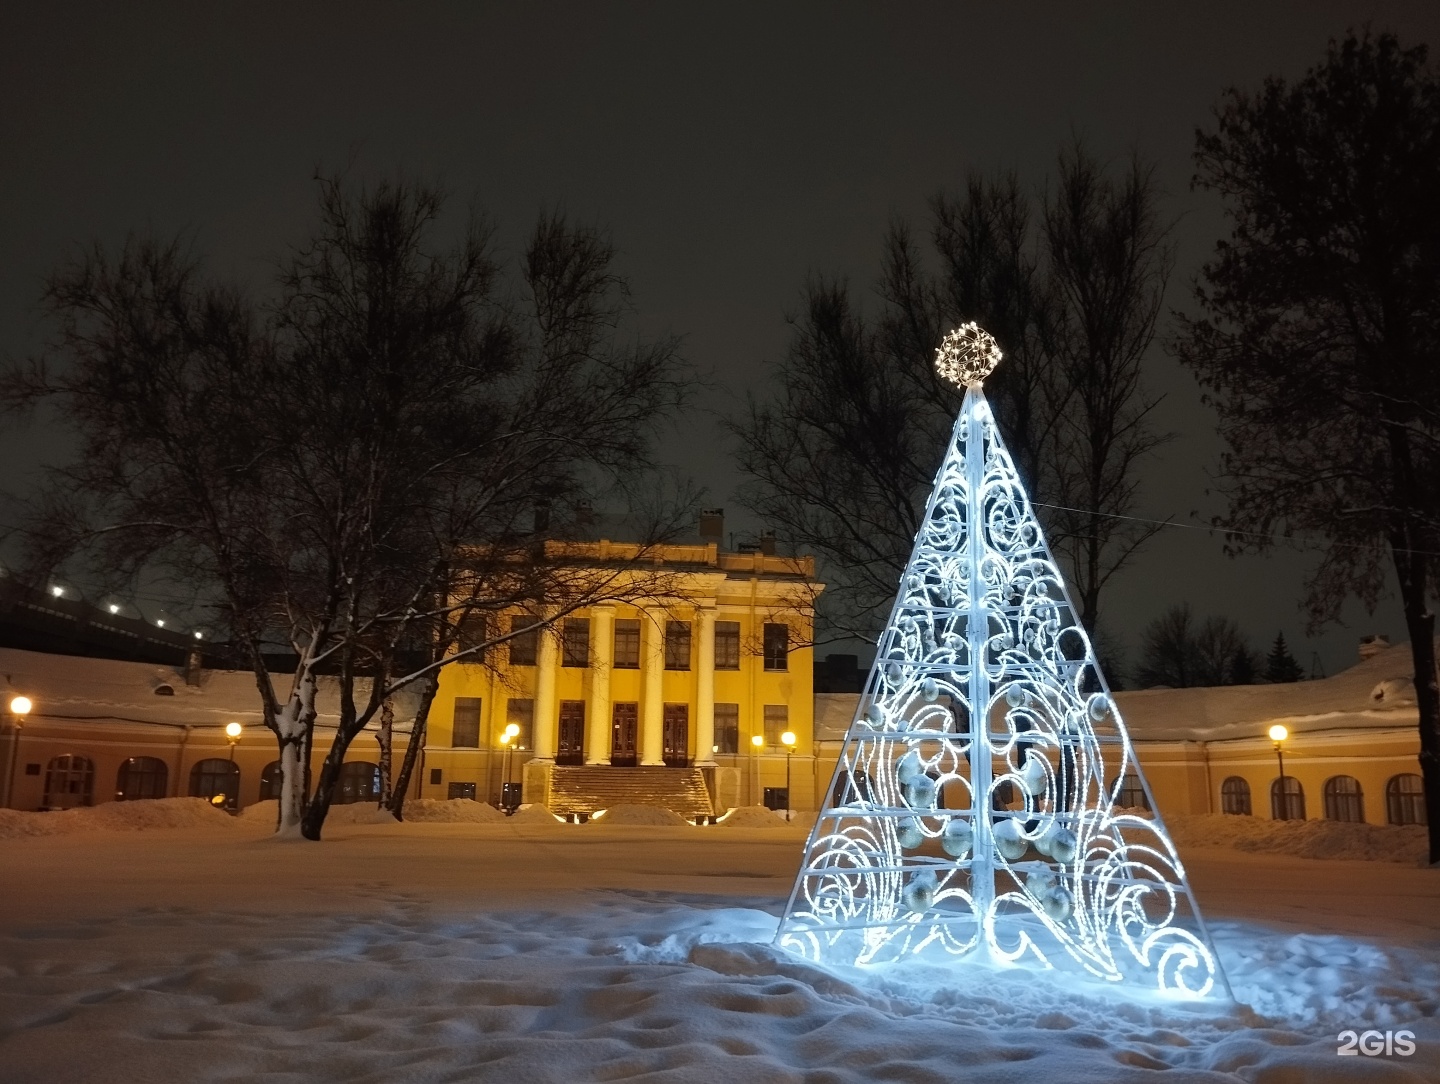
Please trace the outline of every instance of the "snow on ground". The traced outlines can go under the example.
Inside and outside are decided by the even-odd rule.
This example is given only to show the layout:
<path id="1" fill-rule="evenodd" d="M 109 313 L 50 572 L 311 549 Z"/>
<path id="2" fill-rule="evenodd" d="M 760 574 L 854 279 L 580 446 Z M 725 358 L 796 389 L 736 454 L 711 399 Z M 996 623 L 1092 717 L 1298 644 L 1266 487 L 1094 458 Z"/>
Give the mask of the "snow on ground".
<path id="1" fill-rule="evenodd" d="M 799 856 L 805 829 L 562 825 L 536 811 L 499 822 L 330 823 L 324 844 L 273 841 L 263 814 L 159 833 L 84 832 L 0 841 L 0 1079 L 11 1084 L 161 1080 L 310 1082 L 553 1081 L 781 1082 L 1132 1081 L 1242 1081 L 1440 1080 L 1440 873 L 1395 863 L 1322 860 L 1187 845 L 1186 864 L 1243 1008 L 1158 1001 L 1021 971 L 960 964 L 818 969 L 769 946 Z M 1418 1048 L 1412 1057 L 1337 1057 L 1337 1033 L 1343 1029 L 1414 1030 Z"/>
<path id="2" fill-rule="evenodd" d="M 198 828 L 230 829 L 236 822 L 229 814 L 200 798 L 181 797 L 142 801 L 105 803 L 100 806 L 45 813 L 0 809 L 0 840 L 37 836 L 65 835 L 98 831 L 145 831 L 155 829 Z M 271 824 L 276 822 L 272 811 Z"/>
<path id="3" fill-rule="evenodd" d="M 689 823 L 678 814 L 666 808 L 655 806 L 632 804 L 620 804 L 606 810 L 592 818 L 596 825 L 608 827 L 619 825 L 685 826 Z"/>

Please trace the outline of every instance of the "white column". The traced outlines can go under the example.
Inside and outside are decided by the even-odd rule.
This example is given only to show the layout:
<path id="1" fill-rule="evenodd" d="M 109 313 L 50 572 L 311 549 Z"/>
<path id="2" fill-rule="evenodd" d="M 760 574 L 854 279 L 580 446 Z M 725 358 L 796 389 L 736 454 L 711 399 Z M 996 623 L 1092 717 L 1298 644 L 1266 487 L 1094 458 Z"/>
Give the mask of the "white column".
<path id="1" fill-rule="evenodd" d="M 557 629 L 543 628 L 538 632 L 537 665 L 534 705 L 534 761 L 549 762 L 554 761 L 558 724 L 558 708 L 556 698 L 556 670 L 558 659 Z"/>
<path id="2" fill-rule="evenodd" d="M 696 745 L 695 765 L 700 766 L 714 766 L 714 648 L 716 611 L 713 605 L 705 605 L 697 608 L 696 614 L 698 626 L 698 648 L 696 660 Z"/>
<path id="3" fill-rule="evenodd" d="M 585 758 L 587 764 L 595 765 L 608 764 L 611 750 L 611 701 L 610 692 L 614 642 L 613 629 L 615 611 L 612 605 L 599 605 L 591 608 L 591 640 L 592 664 L 590 697 L 587 706 L 587 732 Z"/>
<path id="4" fill-rule="evenodd" d="M 663 667 L 666 612 L 661 609 L 645 609 L 642 625 L 642 655 L 643 677 L 640 764 L 647 766 L 663 766 Z"/>

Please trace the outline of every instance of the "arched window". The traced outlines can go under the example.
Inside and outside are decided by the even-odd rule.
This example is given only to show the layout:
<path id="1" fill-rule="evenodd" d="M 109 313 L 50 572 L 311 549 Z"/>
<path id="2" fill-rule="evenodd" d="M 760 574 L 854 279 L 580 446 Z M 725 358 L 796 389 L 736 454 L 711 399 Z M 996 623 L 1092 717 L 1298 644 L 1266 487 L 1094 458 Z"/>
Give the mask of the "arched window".
<path id="1" fill-rule="evenodd" d="M 1329 779 L 1324 783 L 1323 792 L 1325 819 L 1344 822 L 1363 823 L 1364 819 L 1362 791 L 1358 780 L 1347 775 L 1339 775 Z"/>
<path id="2" fill-rule="evenodd" d="M 1400 774 L 1390 778 L 1386 785 L 1387 821 L 1394 825 L 1406 825 L 1411 824 L 1428 825 L 1428 818 L 1424 798 L 1422 777 L 1417 774 Z"/>
<path id="3" fill-rule="evenodd" d="M 371 762 L 359 761 L 343 763 L 337 789 L 333 800 L 335 804 L 349 804 L 361 802 L 378 802 L 380 797 L 380 775 L 378 765 Z"/>
<path id="4" fill-rule="evenodd" d="M 280 796 L 282 779 L 280 761 L 273 761 L 266 765 L 261 774 L 259 800 L 278 800 Z"/>
<path id="5" fill-rule="evenodd" d="M 1223 780 L 1221 788 L 1221 799 L 1222 813 L 1247 816 L 1252 814 L 1251 794 L 1248 782 L 1243 777 L 1231 776 Z"/>
<path id="6" fill-rule="evenodd" d="M 94 763 L 87 757 L 75 754 L 66 754 L 51 759 L 48 764 L 45 779 L 44 806 L 50 809 L 64 809 L 92 805 L 94 773 Z"/>
<path id="7" fill-rule="evenodd" d="M 164 761 L 156 757 L 131 757 L 122 763 L 117 774 L 116 801 L 165 798 L 167 793 L 168 769 Z"/>
<path id="8" fill-rule="evenodd" d="M 1271 791 L 1272 807 L 1272 818 L 1279 820 L 1305 820 L 1305 805 L 1303 788 L 1299 780 L 1287 774 L 1284 778 L 1284 795 L 1282 800 L 1281 780 L 1278 776 L 1272 783 Z"/>
<path id="9" fill-rule="evenodd" d="M 227 759 L 211 758 L 198 761 L 192 768 L 190 775 L 190 796 L 203 798 L 216 805 L 232 811 L 237 808 L 240 774 L 238 767 Z"/>
<path id="10" fill-rule="evenodd" d="M 1149 811 L 1151 807 L 1138 774 L 1131 772 L 1118 779 L 1116 805 L 1127 808 L 1143 808 Z"/>

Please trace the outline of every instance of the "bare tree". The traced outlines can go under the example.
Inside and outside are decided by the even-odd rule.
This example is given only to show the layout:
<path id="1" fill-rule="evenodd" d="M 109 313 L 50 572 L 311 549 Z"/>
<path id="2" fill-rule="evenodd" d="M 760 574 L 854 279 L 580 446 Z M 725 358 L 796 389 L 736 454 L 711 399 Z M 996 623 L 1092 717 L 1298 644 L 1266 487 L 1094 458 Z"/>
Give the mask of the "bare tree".
<path id="1" fill-rule="evenodd" d="M 1085 622 L 1095 629 L 1101 591 L 1150 535 L 1124 518 L 1134 510 L 1140 461 L 1164 439 L 1148 427 L 1153 404 L 1140 383 L 1140 361 L 1150 342 L 1167 270 L 1149 174 L 1137 164 L 1115 183 L 1078 150 L 1060 160 L 1060 188 L 1039 217 L 1016 177 L 970 178 L 962 193 L 934 198 L 928 251 L 904 223 L 893 226 L 887 238 L 877 311 L 869 316 L 845 284 L 816 279 L 808 285 L 786 359 L 777 366 L 777 392 L 769 404 L 751 400 L 745 415 L 731 421 L 742 471 L 752 480 L 742 494 L 747 505 L 822 559 L 827 583 L 822 612 L 832 632 L 873 637 L 913 542 L 929 489 L 961 401 L 958 391 L 934 373 L 934 352 L 945 330 L 975 318 L 997 335 L 1006 356 L 985 390 L 1057 554 L 1071 565 Z"/>
<path id="2" fill-rule="evenodd" d="M 1066 558 L 1083 623 L 1094 632 L 1098 625 L 1100 592 L 1160 526 L 1132 518 L 1140 482 L 1138 467 L 1145 457 L 1171 438 L 1152 429 L 1149 417 L 1160 400 L 1144 391 L 1142 363 L 1153 342 L 1171 262 L 1158 213 L 1153 168 L 1133 159 L 1123 177 L 1114 180 L 1078 145 L 1060 156 L 1055 187 L 1045 202 L 1044 232 L 1055 304 L 1052 335 L 1056 360 L 1064 369 L 1068 399 L 1060 420 L 1057 504 L 1056 550 Z"/>
<path id="3" fill-rule="evenodd" d="M 1255 654 L 1238 625 L 1231 618 L 1213 616 L 1197 623 L 1189 603 L 1172 606 L 1147 626 L 1142 635 L 1141 656 L 1137 677 L 1142 686 L 1166 686 L 1176 688 L 1248 684 L 1253 681 L 1257 663 Z"/>
<path id="4" fill-rule="evenodd" d="M 517 294 L 507 298 L 484 231 L 473 219 L 450 252 L 436 252 L 432 240 L 442 203 L 437 191 L 401 182 L 356 190 L 322 179 L 319 229 L 282 268 L 278 296 L 267 313 L 211 282 L 177 247 L 135 241 L 113 262 L 98 250 L 55 276 L 48 295 L 60 328 L 55 350 L 71 364 L 57 371 L 43 363 L 11 372 L 6 399 L 12 406 L 50 398 L 85 437 L 77 465 L 54 476 L 51 527 L 61 522 L 67 550 L 89 541 L 102 563 L 151 568 L 209 588 L 232 637 L 253 668 L 267 724 L 277 736 L 282 777 L 279 829 L 318 839 L 349 745 L 395 693 L 464 655 L 426 652 L 437 624 L 465 607 L 544 603 L 547 621 L 608 592 L 607 576 L 548 561 L 534 527 L 534 512 L 641 474 L 653 422 L 683 396 L 686 384 L 674 342 L 627 339 L 620 332 L 629 304 L 608 243 L 595 231 L 545 215 L 528 246 Z M 337 684 L 338 732 L 315 780 L 307 778 L 321 673 Z M 264 648 L 279 638 L 299 660 L 285 692 L 265 665 Z M 469 588 L 457 600 L 452 570 L 464 565 Z"/>

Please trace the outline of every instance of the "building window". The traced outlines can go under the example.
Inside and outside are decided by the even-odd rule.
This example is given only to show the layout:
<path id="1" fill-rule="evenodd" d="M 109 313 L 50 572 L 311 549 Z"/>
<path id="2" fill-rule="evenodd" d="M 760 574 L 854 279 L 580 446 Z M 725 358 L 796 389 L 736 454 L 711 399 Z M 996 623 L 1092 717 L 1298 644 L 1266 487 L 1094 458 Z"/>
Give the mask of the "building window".
<path id="1" fill-rule="evenodd" d="M 585 701 L 566 700 L 560 702 L 559 711 L 558 742 L 555 763 L 565 765 L 583 765 L 584 734 L 585 726 Z"/>
<path id="2" fill-rule="evenodd" d="M 372 762 L 359 761 L 342 763 L 338 786 L 333 800 L 335 804 L 353 804 L 363 802 L 379 802 L 381 793 L 380 772 L 378 765 Z"/>
<path id="3" fill-rule="evenodd" d="M 456 645 L 458 652 L 478 648 L 487 641 L 489 629 L 489 613 L 470 611 L 462 614 L 456 627 Z M 485 653 L 482 649 L 468 657 L 470 661 L 483 661 Z"/>
<path id="4" fill-rule="evenodd" d="M 1328 779 L 1323 786 L 1323 800 L 1326 819 L 1341 822 L 1364 823 L 1363 797 L 1359 781 L 1347 775 L 1340 775 Z"/>
<path id="5" fill-rule="evenodd" d="M 514 748 L 525 750 L 533 747 L 534 722 L 534 700 L 529 698 L 510 698 L 507 702 L 506 725 L 515 724 L 520 728 L 515 740 L 512 744 Z"/>
<path id="6" fill-rule="evenodd" d="M 866 771 L 852 768 L 839 774 L 835 782 L 833 793 L 833 805 L 840 806 L 869 802 L 871 793 L 871 779 Z"/>
<path id="7" fill-rule="evenodd" d="M 667 621 L 665 627 L 664 666 L 665 670 L 686 671 L 690 670 L 691 646 L 691 623 L 686 621 Z"/>
<path id="8" fill-rule="evenodd" d="M 782 745 L 781 736 L 788 728 L 788 707 L 784 705 L 765 705 L 763 711 L 763 721 L 765 744 L 771 747 L 778 747 Z"/>
<path id="9" fill-rule="evenodd" d="M 1248 816 L 1252 814 L 1251 793 L 1248 783 L 1243 777 L 1231 776 L 1223 780 L 1221 788 L 1221 813 Z"/>
<path id="10" fill-rule="evenodd" d="M 93 800 L 94 765 L 90 758 L 77 754 L 65 754 L 49 760 L 45 776 L 44 802 L 45 808 L 60 809 L 91 805 Z"/>
<path id="11" fill-rule="evenodd" d="M 1387 821 L 1394 825 L 1428 825 L 1428 818 L 1424 798 L 1422 777 L 1417 774 L 1401 774 L 1393 777 L 1386 783 Z"/>
<path id="12" fill-rule="evenodd" d="M 452 748 L 478 748 L 482 700 L 476 697 L 455 697 L 452 731 Z"/>
<path id="13" fill-rule="evenodd" d="M 238 766 L 226 759 L 210 758 L 198 761 L 192 768 L 190 775 L 190 796 L 205 799 L 215 805 L 231 810 L 237 808 L 240 777 Z"/>
<path id="14" fill-rule="evenodd" d="M 1116 805 L 1126 808 L 1142 808 L 1147 810 L 1151 808 L 1142 783 L 1137 773 L 1127 773 L 1116 782 Z"/>
<path id="15" fill-rule="evenodd" d="M 282 783 L 281 763 L 277 760 L 266 765 L 261 774 L 259 800 L 263 801 L 279 799 L 281 795 Z"/>
<path id="16" fill-rule="evenodd" d="M 640 650 L 640 621 L 636 619 L 616 619 L 614 626 L 614 668 L 635 669 L 639 668 Z"/>
<path id="17" fill-rule="evenodd" d="M 763 643 L 764 669 L 768 671 L 788 671 L 789 635 L 788 625 L 781 623 L 765 623 L 763 627 Z"/>
<path id="18" fill-rule="evenodd" d="M 716 621 L 715 626 L 714 668 L 718 670 L 738 670 L 740 666 L 740 623 L 732 621 Z"/>
<path id="19" fill-rule="evenodd" d="M 739 750 L 739 705 L 731 703 L 715 703 L 714 708 L 714 722 L 715 752 L 723 754 L 737 754 Z"/>
<path id="20" fill-rule="evenodd" d="M 562 642 L 562 665 L 566 667 L 589 667 L 589 657 L 590 622 L 588 618 L 566 618 L 563 623 Z"/>
<path id="21" fill-rule="evenodd" d="M 775 811 L 783 811 L 789 808 L 789 799 L 788 788 L 782 787 L 765 787 L 763 793 L 763 802 L 766 808 Z"/>
<path id="22" fill-rule="evenodd" d="M 156 757 L 132 757 L 123 762 L 117 775 L 116 801 L 165 798 L 167 792 L 168 768 L 164 761 Z"/>
<path id="23" fill-rule="evenodd" d="M 476 800 L 477 794 L 477 784 L 473 782 L 450 782 L 447 789 L 447 798 L 451 800 L 463 799 Z"/>
<path id="24" fill-rule="evenodd" d="M 1272 818 L 1279 820 L 1305 820 L 1305 807 L 1303 787 L 1296 777 L 1288 775 L 1284 777 L 1284 793 L 1282 799 L 1281 780 L 1278 776 L 1272 783 L 1271 791 L 1272 805 Z"/>
<path id="25" fill-rule="evenodd" d="M 509 664 L 513 666 L 536 666 L 539 630 L 536 619 L 528 615 L 515 615 L 510 618 L 510 631 L 513 635 L 509 642 Z"/>

